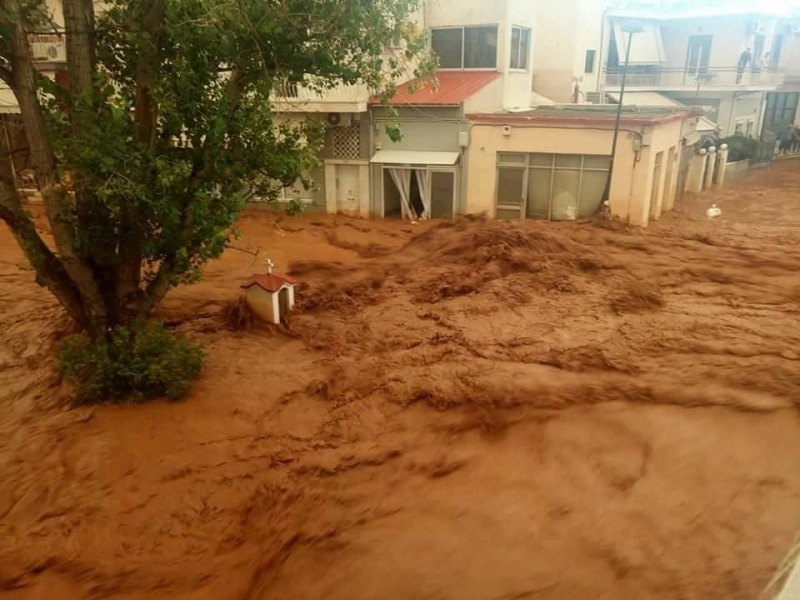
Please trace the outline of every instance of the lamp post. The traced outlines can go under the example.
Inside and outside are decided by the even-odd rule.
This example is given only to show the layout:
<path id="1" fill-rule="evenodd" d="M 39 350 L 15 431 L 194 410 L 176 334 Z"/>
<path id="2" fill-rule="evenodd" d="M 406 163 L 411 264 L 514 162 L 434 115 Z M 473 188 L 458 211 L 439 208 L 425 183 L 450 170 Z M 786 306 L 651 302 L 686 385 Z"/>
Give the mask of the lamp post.
<path id="1" fill-rule="evenodd" d="M 614 169 L 617 142 L 619 133 L 619 129 L 624 98 L 625 88 L 633 35 L 644 32 L 644 27 L 639 21 L 624 21 L 621 26 L 621 31 L 628 34 L 628 38 L 619 99 L 616 115 L 611 154 L 611 159 L 609 167 L 609 175 L 604 192 L 603 201 L 604 206 L 609 201 L 610 191 L 610 187 Z"/>

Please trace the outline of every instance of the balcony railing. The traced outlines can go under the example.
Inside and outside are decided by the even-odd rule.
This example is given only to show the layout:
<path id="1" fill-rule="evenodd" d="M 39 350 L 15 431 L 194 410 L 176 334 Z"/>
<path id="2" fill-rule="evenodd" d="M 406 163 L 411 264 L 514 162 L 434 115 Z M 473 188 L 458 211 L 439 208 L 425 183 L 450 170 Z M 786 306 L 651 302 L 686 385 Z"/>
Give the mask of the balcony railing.
<path id="1" fill-rule="evenodd" d="M 357 110 L 366 110 L 366 105 L 370 96 L 369 91 L 366 85 L 350 85 L 340 84 L 328 89 L 318 91 L 301 83 L 285 83 L 276 86 L 273 92 L 272 100 L 285 110 L 308 110 L 309 106 L 316 107 L 322 110 L 328 107 L 332 110 L 345 111 L 350 109 Z"/>
<path id="2" fill-rule="evenodd" d="M 728 68 L 696 68 L 692 69 L 678 68 L 667 68 L 637 65 L 629 67 L 626 79 L 626 87 L 658 87 L 670 89 L 705 87 L 776 87 L 784 82 L 785 73 L 775 69 L 749 69 L 741 70 L 736 67 Z M 607 87 L 620 87 L 625 67 L 607 69 L 605 79 Z"/>

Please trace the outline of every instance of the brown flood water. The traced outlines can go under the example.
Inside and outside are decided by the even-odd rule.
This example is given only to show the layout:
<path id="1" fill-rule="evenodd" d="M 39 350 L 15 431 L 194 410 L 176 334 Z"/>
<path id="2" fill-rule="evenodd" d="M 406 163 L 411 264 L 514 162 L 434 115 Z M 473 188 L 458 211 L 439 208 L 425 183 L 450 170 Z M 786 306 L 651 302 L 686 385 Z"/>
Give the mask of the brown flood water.
<path id="1" fill-rule="evenodd" d="M 246 253 L 231 251 L 208 267 L 202 283 L 173 292 L 160 316 L 209 349 L 206 369 L 189 398 L 182 402 L 66 410 L 66 388 L 53 373 L 53 344 L 70 329 L 56 303 L 34 283 L 7 229 L 0 229 L 0 593 L 3 599 L 242 599 L 408 600 L 756 599 L 800 527 L 800 163 L 784 161 L 738 188 L 684 201 L 679 211 L 644 231 L 576 224 L 490 222 L 476 218 L 420 226 L 315 215 L 280 220 L 262 211 L 244 215 L 240 245 L 255 248 L 302 281 L 299 308 L 284 331 L 228 331 L 224 316 L 239 296 L 239 284 L 260 266 Z M 724 214 L 712 223 L 703 214 L 714 201 Z"/>

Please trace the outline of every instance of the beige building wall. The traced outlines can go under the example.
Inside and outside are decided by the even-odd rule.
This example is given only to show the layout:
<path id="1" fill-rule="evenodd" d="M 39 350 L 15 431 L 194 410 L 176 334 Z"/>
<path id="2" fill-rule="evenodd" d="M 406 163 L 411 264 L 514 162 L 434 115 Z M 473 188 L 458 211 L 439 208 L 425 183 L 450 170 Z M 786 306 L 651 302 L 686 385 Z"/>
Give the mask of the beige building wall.
<path id="1" fill-rule="evenodd" d="M 668 68 L 684 69 L 686 63 L 689 39 L 693 35 L 713 35 L 710 55 L 709 68 L 735 68 L 742 52 L 748 47 L 754 51 L 754 34 L 749 32 L 750 21 L 757 20 L 763 24 L 765 40 L 763 53 L 770 52 L 777 23 L 777 19 L 761 18 L 745 15 L 725 15 L 713 17 L 691 18 L 663 22 L 661 26 L 662 36 L 667 62 L 663 65 Z"/>
<path id="2" fill-rule="evenodd" d="M 501 80 L 488 87 L 492 89 L 482 94 L 470 110 L 526 109 L 530 107 L 530 99 L 534 46 L 536 37 L 534 12 L 529 0 L 500 0 L 496 2 L 485 2 L 457 0 L 433 0 L 425 3 L 425 25 L 430 28 L 478 25 L 498 25 L 497 70 L 503 74 Z M 532 30 L 527 69 L 510 69 L 512 28 L 516 26 Z"/>
<path id="3" fill-rule="evenodd" d="M 581 5 L 580 0 L 538 1 L 534 7 L 537 25 L 534 43 L 534 57 L 533 90 L 538 93 L 558 103 L 566 103 L 571 101 L 574 71 L 578 61 L 577 50 L 578 28 L 582 26 L 582 21 L 579 17 Z"/>
<path id="4" fill-rule="evenodd" d="M 547 153 L 609 155 L 614 131 L 609 127 L 601 129 L 582 127 L 578 125 L 562 126 L 511 125 L 511 135 L 503 135 L 503 124 L 490 124 L 474 123 L 471 132 L 467 181 L 466 212 L 494 214 L 496 199 L 497 171 L 497 152 Z M 658 152 L 664 152 L 659 186 L 664 190 L 669 149 L 675 147 L 675 152 L 680 153 L 682 119 L 648 128 L 623 126 L 618 141 L 613 177 L 610 190 L 611 214 L 630 220 L 633 225 L 646 226 L 649 220 L 655 158 Z M 673 190 L 677 181 L 677 169 L 673 169 L 671 176 Z M 648 145 L 638 146 L 637 138 L 643 138 Z"/>

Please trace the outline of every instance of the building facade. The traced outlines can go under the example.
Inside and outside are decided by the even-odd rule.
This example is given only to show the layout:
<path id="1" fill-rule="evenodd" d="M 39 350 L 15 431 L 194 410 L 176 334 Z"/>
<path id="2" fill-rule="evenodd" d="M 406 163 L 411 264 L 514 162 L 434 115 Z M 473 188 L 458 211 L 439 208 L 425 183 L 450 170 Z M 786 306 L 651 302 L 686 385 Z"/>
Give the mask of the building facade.
<path id="1" fill-rule="evenodd" d="M 710 119 L 718 125 L 722 135 L 741 134 L 759 138 L 765 125 L 773 130 L 780 121 L 796 121 L 797 88 L 800 78 L 800 19 L 785 11 L 768 11 L 753 3 L 709 0 L 693 2 L 670 0 L 590 2 L 586 0 L 567 0 L 569 7 L 537 3 L 537 27 L 551 33 L 537 40 L 534 90 L 559 101 L 602 103 L 617 101 L 629 38 L 622 28 L 626 21 L 635 20 L 643 31 L 632 35 L 626 89 L 634 95 L 629 101 L 634 104 L 637 92 L 648 92 L 637 97 L 643 102 L 657 93 L 689 106 L 706 106 Z"/>

